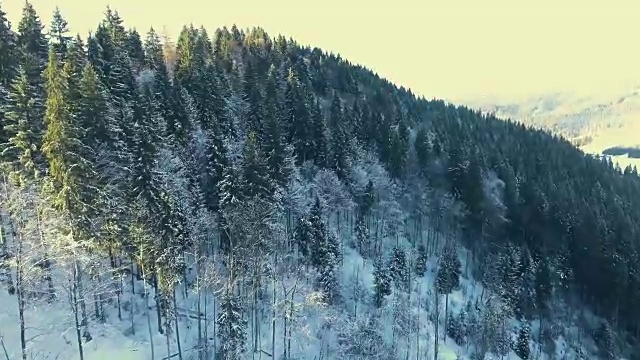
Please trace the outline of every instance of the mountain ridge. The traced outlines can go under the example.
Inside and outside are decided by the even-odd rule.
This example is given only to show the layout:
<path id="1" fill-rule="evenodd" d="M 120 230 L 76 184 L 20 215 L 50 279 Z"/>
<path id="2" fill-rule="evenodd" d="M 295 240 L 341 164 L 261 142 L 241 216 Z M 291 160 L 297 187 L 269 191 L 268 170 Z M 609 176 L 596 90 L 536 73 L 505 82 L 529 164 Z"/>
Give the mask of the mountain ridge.
<path id="1" fill-rule="evenodd" d="M 0 18 L 0 47 L 12 56 L 0 57 L 2 168 L 2 236 L 0 279 L 7 291 L 1 339 L 8 338 L 12 356 L 110 357 L 112 342 L 139 343 L 130 358 L 256 359 L 262 356 L 285 359 L 422 359 L 543 358 L 633 358 L 639 353 L 640 265 L 640 178 L 633 168 L 617 169 L 610 163 L 587 155 L 559 136 L 438 99 L 429 101 L 333 54 L 279 36 L 272 38 L 263 29 L 220 28 L 211 37 L 204 29 L 185 25 L 175 44 L 164 44 L 154 30 L 145 37 L 126 27 L 116 11 L 110 9 L 88 41 L 68 36 L 59 11 L 48 38 L 31 3 L 27 2 L 16 33 Z M 52 314 L 38 323 L 38 306 Z M 54 343 L 62 335 L 66 344 Z"/>

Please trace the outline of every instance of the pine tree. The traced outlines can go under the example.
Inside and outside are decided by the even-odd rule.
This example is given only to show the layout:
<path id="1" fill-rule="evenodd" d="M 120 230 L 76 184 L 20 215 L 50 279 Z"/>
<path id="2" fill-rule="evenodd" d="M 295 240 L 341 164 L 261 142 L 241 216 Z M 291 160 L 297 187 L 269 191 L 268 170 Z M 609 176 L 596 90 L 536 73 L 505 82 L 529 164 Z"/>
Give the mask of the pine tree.
<path id="1" fill-rule="evenodd" d="M 389 266 L 389 270 L 392 278 L 398 288 L 405 290 L 408 288 L 409 270 L 407 265 L 406 254 L 402 248 L 396 246 L 393 251 Z"/>
<path id="2" fill-rule="evenodd" d="M 54 10 L 53 16 L 50 28 L 49 35 L 51 41 L 51 45 L 56 53 L 57 57 L 61 62 L 65 62 L 65 57 L 67 53 L 68 47 L 72 37 L 68 36 L 67 34 L 69 31 L 67 22 L 64 18 L 59 8 L 57 6 Z"/>
<path id="3" fill-rule="evenodd" d="M 459 279 L 461 272 L 461 265 L 458 257 L 455 248 L 447 248 L 441 258 L 436 276 L 436 291 L 440 294 L 445 294 L 445 314 L 448 315 L 448 296 L 453 290 L 459 286 Z M 445 315 L 445 330 L 448 319 Z"/>
<path id="4" fill-rule="evenodd" d="M 20 66 L 17 77 L 11 87 L 7 103 L 2 107 L 5 118 L 4 131 L 8 142 L 3 148 L 2 153 L 3 163 L 9 166 L 9 172 L 17 176 L 14 180 L 23 183 L 27 180 L 39 176 L 40 171 L 37 163 L 40 140 L 39 130 L 41 121 L 33 105 L 40 100 L 32 98 L 36 92 L 29 80 L 24 68 Z"/>
<path id="5" fill-rule="evenodd" d="M 130 29 L 127 33 L 126 44 L 125 44 L 128 55 L 131 60 L 132 64 L 132 70 L 135 72 L 139 72 L 142 68 L 145 62 L 145 52 L 143 48 L 142 40 L 140 34 L 134 29 Z"/>
<path id="6" fill-rule="evenodd" d="M 331 267 L 337 263 L 336 260 L 339 256 L 339 248 L 336 237 L 329 233 L 323 217 L 323 212 L 320 200 L 317 196 L 315 202 L 309 214 L 308 219 L 312 233 L 310 252 L 310 264 L 320 272 L 324 271 L 327 267 Z"/>
<path id="7" fill-rule="evenodd" d="M 8 140 L 8 135 L 4 129 L 7 120 L 5 120 L 7 107 L 10 101 L 9 96 L 10 91 L 18 70 L 16 40 L 16 34 L 12 31 L 10 23 L 6 17 L 6 13 L 2 9 L 0 3 L 0 125 L 0 146 L 4 147 Z"/>
<path id="8" fill-rule="evenodd" d="M 389 163 L 391 175 L 397 178 L 401 177 L 406 166 L 407 157 L 407 153 L 409 146 L 409 131 L 404 121 L 400 121 L 396 130 L 391 132 L 389 155 Z"/>
<path id="9" fill-rule="evenodd" d="M 165 136 L 174 140 L 180 144 L 184 144 L 191 126 L 185 109 L 187 106 L 179 88 L 171 83 L 163 52 L 163 45 L 160 37 L 152 27 L 147 35 L 144 44 L 143 67 L 154 71 L 154 75 L 156 83 L 155 97 L 160 107 L 162 116 L 165 123 Z M 192 116 L 199 116 L 195 112 L 195 105 L 189 104 L 194 107 Z"/>
<path id="10" fill-rule="evenodd" d="M 232 164 L 231 164 L 228 159 L 224 162 L 229 164 L 222 169 L 222 175 L 218 183 L 219 201 L 218 205 L 220 236 L 220 247 L 223 252 L 229 251 L 231 245 L 230 240 L 228 214 L 232 212 L 236 206 L 243 201 L 243 189 L 241 188 L 241 184 L 238 180 L 240 177 L 240 171 Z"/>
<path id="11" fill-rule="evenodd" d="M 275 180 L 278 185 L 284 186 L 288 174 L 284 171 L 285 151 L 285 145 L 283 137 L 284 134 L 281 122 L 282 118 L 282 111 L 278 86 L 275 66 L 271 65 L 268 71 L 265 89 L 265 106 L 264 121 L 265 125 L 263 137 L 263 143 L 264 151 L 267 157 L 267 163 L 269 167 L 270 177 Z"/>
<path id="12" fill-rule="evenodd" d="M 518 335 L 516 342 L 514 352 L 523 360 L 528 360 L 530 356 L 530 343 L 529 345 L 530 337 L 530 328 L 528 323 L 524 323 L 520 329 Z"/>
<path id="13" fill-rule="evenodd" d="M 17 43 L 20 49 L 21 61 L 28 62 L 34 67 L 28 67 L 32 72 L 28 73 L 31 79 L 41 76 L 46 64 L 48 53 L 48 43 L 43 30 L 44 27 L 32 4 L 27 0 L 23 8 L 22 17 L 18 26 L 18 34 Z"/>
<path id="14" fill-rule="evenodd" d="M 228 290 L 222 301 L 216 322 L 218 326 L 218 336 L 220 340 L 220 345 L 219 352 L 216 356 L 216 359 L 227 360 L 240 360 L 244 358 L 246 338 L 247 338 L 246 330 L 247 324 L 242 315 L 242 309 L 238 301 L 233 295 L 229 294 L 230 290 Z"/>
<path id="15" fill-rule="evenodd" d="M 17 41 L 16 35 L 11 28 L 11 24 L 7 18 L 5 13 L 0 6 L 0 88 L 4 88 L 7 92 L 17 74 L 18 63 L 16 43 Z"/>
<path id="16" fill-rule="evenodd" d="M 391 294 L 391 285 L 392 279 L 384 262 L 382 258 L 378 258 L 374 264 L 374 302 L 377 307 L 383 307 L 385 297 Z"/>
<path id="17" fill-rule="evenodd" d="M 82 72 L 87 60 L 83 42 L 81 38 L 78 36 L 74 39 L 69 41 L 65 44 L 66 52 L 61 58 L 56 51 L 57 57 L 64 69 L 67 78 L 68 88 L 68 108 L 72 116 L 76 116 L 79 110 L 80 95 L 80 83 L 82 76 Z"/>
<path id="18" fill-rule="evenodd" d="M 449 294 L 456 288 L 459 286 L 459 279 L 461 272 L 461 265 L 457 255 L 454 249 L 446 249 L 440 261 L 437 273 L 436 282 L 436 287 L 439 293 L 444 294 Z"/>
<path id="19" fill-rule="evenodd" d="M 314 230 L 312 225 L 310 221 L 305 217 L 300 217 L 297 222 L 294 233 L 293 238 L 295 244 L 298 250 L 299 254 L 306 258 L 310 255 L 310 249 L 312 241 L 314 234 Z"/>
<path id="20" fill-rule="evenodd" d="M 612 328 L 606 320 L 601 323 L 601 324 L 596 330 L 593 335 L 594 340 L 599 349 L 601 355 L 604 359 L 608 360 L 612 360 L 617 358 L 617 354 L 614 334 Z"/>
<path id="21" fill-rule="evenodd" d="M 323 267 L 319 270 L 317 282 L 319 288 L 323 291 L 324 299 L 327 304 L 334 305 L 337 303 L 340 298 L 339 280 L 337 276 L 338 266 L 336 257 L 331 257 Z"/>
<path id="22" fill-rule="evenodd" d="M 102 146 L 111 142 L 110 131 L 109 127 L 110 119 L 108 118 L 109 108 L 106 91 L 100 82 L 98 75 L 93 66 L 89 62 L 83 67 L 78 88 L 80 95 L 78 110 L 78 121 L 86 132 L 85 135 L 86 144 L 89 148 L 97 150 Z M 93 162 L 97 162 L 97 157 Z"/>
<path id="23" fill-rule="evenodd" d="M 331 143 L 331 158 L 329 161 L 329 167 L 335 171 L 340 179 L 344 179 L 348 171 L 348 145 L 347 132 L 345 128 L 345 119 L 343 110 L 339 96 L 334 94 L 330 110 L 330 121 Z"/>
<path id="24" fill-rule="evenodd" d="M 40 152 L 44 127 L 42 120 L 44 116 L 44 104 L 45 94 L 43 73 L 46 66 L 48 55 L 48 43 L 43 31 L 44 27 L 32 4 L 27 1 L 24 6 L 21 19 L 18 25 L 17 44 L 18 50 L 17 54 L 27 80 L 30 93 L 28 96 L 31 102 L 29 105 L 30 121 L 34 142 L 37 150 L 32 153 L 35 166 L 42 172 L 44 169 L 44 160 Z"/>
<path id="25" fill-rule="evenodd" d="M 90 155 L 90 151 L 83 141 L 85 132 L 78 116 L 70 111 L 70 94 L 68 82 L 71 62 L 67 62 L 63 69 L 58 60 L 56 51 L 52 48 L 49 57 L 49 63 L 45 73 L 47 97 L 45 118 L 46 130 L 43 140 L 42 151 L 48 161 L 49 173 L 52 179 L 53 205 L 69 218 L 75 231 L 87 236 L 94 222 L 97 202 L 96 172 L 91 160 L 94 156 Z"/>
<path id="26" fill-rule="evenodd" d="M 313 146 L 314 139 L 310 122 L 310 113 L 306 103 L 308 96 L 306 89 L 296 75 L 298 75 L 290 68 L 286 83 L 285 100 L 285 115 L 284 119 L 288 132 L 288 140 L 292 142 L 295 148 L 298 161 L 302 164 L 304 161 L 314 159 Z"/>
<path id="27" fill-rule="evenodd" d="M 317 166 L 324 168 L 329 167 L 330 161 L 330 152 L 327 126 L 319 104 L 317 102 L 313 102 L 310 106 L 310 111 L 309 115 L 310 119 L 310 128 L 307 130 L 311 140 L 309 142 L 310 148 L 309 159 L 313 161 Z"/>
<path id="28" fill-rule="evenodd" d="M 360 253 L 364 256 L 364 251 L 369 249 L 369 231 L 366 224 L 365 220 L 363 216 L 359 216 L 356 222 L 355 226 L 356 240 L 356 244 Z"/>
<path id="29" fill-rule="evenodd" d="M 369 180 L 366 186 L 362 195 L 361 195 L 359 203 L 360 207 L 360 214 L 363 216 L 368 216 L 376 200 L 375 188 L 372 180 Z"/>
<path id="30" fill-rule="evenodd" d="M 457 345 L 462 345 L 464 340 L 462 324 L 460 322 L 460 316 L 454 316 L 450 310 L 447 315 L 447 317 L 449 320 L 447 323 L 446 334 L 454 340 Z"/>
<path id="31" fill-rule="evenodd" d="M 258 145 L 256 134 L 251 131 L 245 144 L 243 164 L 243 176 L 245 196 L 252 198 L 256 197 L 265 200 L 270 198 L 274 188 L 273 180 L 269 178 L 266 160 L 264 154 Z"/>
<path id="32" fill-rule="evenodd" d="M 420 276 L 424 276 L 425 272 L 426 272 L 427 268 L 428 255 L 426 249 L 423 244 L 419 244 L 418 249 L 418 255 L 416 260 L 415 269 L 416 275 Z"/>

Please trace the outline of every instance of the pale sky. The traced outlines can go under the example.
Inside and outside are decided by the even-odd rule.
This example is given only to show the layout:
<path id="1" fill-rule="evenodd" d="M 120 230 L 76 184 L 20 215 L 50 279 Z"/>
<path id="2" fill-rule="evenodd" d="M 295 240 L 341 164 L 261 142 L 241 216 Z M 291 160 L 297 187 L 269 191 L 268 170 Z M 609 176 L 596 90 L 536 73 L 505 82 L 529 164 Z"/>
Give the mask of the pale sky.
<path id="1" fill-rule="evenodd" d="M 47 27 L 55 5 L 59 6 L 74 32 L 80 32 L 83 36 L 101 20 L 107 4 L 119 12 L 128 27 L 136 27 L 143 35 L 152 24 L 157 30 L 165 26 L 172 36 L 176 37 L 183 24 L 203 25 L 210 30 L 235 23 L 240 27 L 262 26 L 272 37 L 280 33 L 294 38 L 301 43 L 316 46 L 368 67 L 394 82 L 425 96 L 457 100 L 490 96 L 505 99 L 520 95 L 554 91 L 571 91 L 592 92 L 640 85 L 640 3 L 636 0 L 545 0 L 527 1 L 501 0 L 320 0 L 312 1 L 290 0 L 184 0 L 172 1 L 154 0 L 31 0 Z M 25 0 L 0 0 L 15 29 Z"/>

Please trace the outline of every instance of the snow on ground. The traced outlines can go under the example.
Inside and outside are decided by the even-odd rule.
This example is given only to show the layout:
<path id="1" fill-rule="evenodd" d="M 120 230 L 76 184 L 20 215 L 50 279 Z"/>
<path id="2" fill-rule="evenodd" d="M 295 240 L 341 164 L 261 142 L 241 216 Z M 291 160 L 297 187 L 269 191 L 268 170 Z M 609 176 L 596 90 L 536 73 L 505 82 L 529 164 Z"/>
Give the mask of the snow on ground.
<path id="1" fill-rule="evenodd" d="M 378 314 L 382 339 L 387 345 L 396 344 L 395 351 L 398 359 L 433 359 L 434 329 L 433 314 L 433 287 L 437 266 L 435 257 L 430 258 L 425 276 L 414 281 L 412 291 L 404 294 L 396 290 L 386 299 L 387 305 L 378 311 L 372 304 L 373 282 L 373 265 L 371 261 L 363 259 L 356 250 L 345 248 L 341 278 L 343 306 L 330 308 L 319 303 L 312 289 L 313 278 L 307 274 L 296 282 L 292 277 L 277 286 L 278 304 L 283 298 L 283 290 L 289 291 L 297 283 L 294 311 L 292 319 L 294 332 L 291 341 L 291 359 L 338 359 L 338 332 L 354 328 Z M 139 281 L 135 283 L 136 294 L 131 294 L 130 286 L 125 286 L 121 301 L 123 318 L 119 321 L 115 298 L 107 307 L 107 321 L 103 324 L 93 319 L 90 325 L 91 341 L 85 344 L 84 351 L 86 360 L 121 360 L 152 359 L 144 296 L 141 295 L 143 283 Z M 64 293 L 60 291 L 58 299 L 51 304 L 41 301 L 26 310 L 26 336 L 28 340 L 30 359 L 57 359 L 72 360 L 79 359 L 73 315 Z M 8 294 L 4 287 L 0 293 L 0 334 L 11 360 L 20 358 L 20 342 L 16 296 Z M 258 346 L 263 352 L 252 353 L 251 322 L 248 318 L 247 359 L 270 360 L 271 346 L 271 287 L 265 297 Z M 459 254 L 463 272 L 459 288 L 449 295 L 449 307 L 455 315 L 470 300 L 475 301 L 482 293 L 482 285 L 465 274 L 466 250 L 462 249 Z M 184 360 L 196 359 L 197 321 L 182 315 L 179 325 Z M 468 349 L 459 347 L 450 337 L 443 341 L 444 327 L 444 311 L 441 311 L 439 337 L 439 360 L 469 359 Z M 164 359 L 167 355 L 165 337 L 158 333 L 154 302 L 150 301 L 149 319 L 153 332 L 155 359 Z M 196 310 L 196 296 L 192 293 L 185 298 L 183 290 L 179 289 L 177 297 L 180 314 Z M 275 352 L 281 355 L 286 344 L 283 334 L 282 314 L 277 314 Z M 570 356 L 564 358 L 561 352 L 567 350 L 559 338 L 556 359 L 578 359 Z M 177 353 L 177 343 L 172 336 L 170 353 Z M 512 352 L 502 360 L 520 359 Z M 213 333 L 213 323 L 209 321 L 209 338 Z M 520 326 L 515 320 L 510 323 L 516 330 Z M 129 315 L 132 309 L 134 333 Z M 87 304 L 87 311 L 92 312 L 93 304 Z M 532 335 L 537 327 L 533 322 Z M 214 299 L 209 299 L 210 307 Z"/>

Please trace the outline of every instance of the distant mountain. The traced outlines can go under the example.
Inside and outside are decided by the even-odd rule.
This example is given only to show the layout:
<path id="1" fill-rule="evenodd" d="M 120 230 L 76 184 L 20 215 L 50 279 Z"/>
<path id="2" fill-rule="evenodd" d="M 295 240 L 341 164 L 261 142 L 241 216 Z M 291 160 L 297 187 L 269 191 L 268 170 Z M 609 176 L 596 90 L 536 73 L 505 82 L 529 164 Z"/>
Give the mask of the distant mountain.
<path id="1" fill-rule="evenodd" d="M 471 99 L 465 103 L 502 118 L 509 118 L 562 135 L 586 152 L 611 156 L 623 167 L 629 164 L 640 166 L 640 161 L 632 150 L 640 145 L 640 86 L 627 91 L 609 95 L 579 95 L 567 93 L 554 93 L 532 96 L 528 98 L 509 101 L 503 101 L 496 99 Z M 612 148 L 628 148 L 632 151 L 616 151 Z"/>

